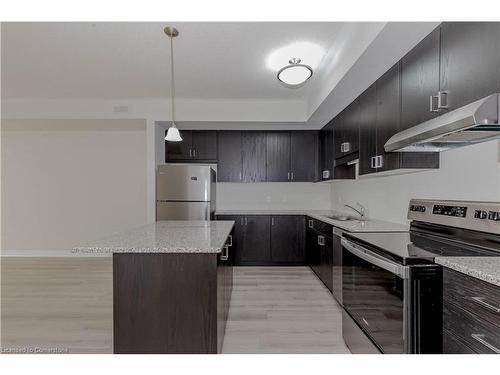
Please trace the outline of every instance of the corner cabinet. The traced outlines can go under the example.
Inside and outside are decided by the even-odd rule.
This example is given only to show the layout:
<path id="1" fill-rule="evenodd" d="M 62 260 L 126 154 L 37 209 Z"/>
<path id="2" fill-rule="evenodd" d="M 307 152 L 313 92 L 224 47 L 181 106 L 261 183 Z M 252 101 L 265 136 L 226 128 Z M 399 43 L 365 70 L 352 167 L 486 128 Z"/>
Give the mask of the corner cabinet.
<path id="1" fill-rule="evenodd" d="M 232 250 L 234 254 L 233 259 L 233 265 L 237 266 L 306 265 L 305 240 L 306 242 L 305 227 L 305 217 L 301 215 L 217 215 L 217 220 L 230 220 L 235 221 Z"/>
<path id="2" fill-rule="evenodd" d="M 171 142 L 165 141 L 165 158 L 166 162 L 215 162 L 217 159 L 217 131 L 204 131 L 180 130 L 180 134 L 183 139 L 181 142 Z"/>

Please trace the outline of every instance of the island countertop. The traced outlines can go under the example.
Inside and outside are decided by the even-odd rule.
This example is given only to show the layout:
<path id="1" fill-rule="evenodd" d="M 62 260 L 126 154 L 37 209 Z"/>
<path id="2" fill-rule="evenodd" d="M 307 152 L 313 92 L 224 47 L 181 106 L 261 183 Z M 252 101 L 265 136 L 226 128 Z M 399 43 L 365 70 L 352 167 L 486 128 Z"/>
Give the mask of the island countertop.
<path id="1" fill-rule="evenodd" d="M 234 225 L 234 221 L 159 221 L 118 234 L 90 242 L 74 248 L 72 252 L 76 254 L 81 253 L 93 253 L 98 254 L 111 253 L 220 253 Z"/>

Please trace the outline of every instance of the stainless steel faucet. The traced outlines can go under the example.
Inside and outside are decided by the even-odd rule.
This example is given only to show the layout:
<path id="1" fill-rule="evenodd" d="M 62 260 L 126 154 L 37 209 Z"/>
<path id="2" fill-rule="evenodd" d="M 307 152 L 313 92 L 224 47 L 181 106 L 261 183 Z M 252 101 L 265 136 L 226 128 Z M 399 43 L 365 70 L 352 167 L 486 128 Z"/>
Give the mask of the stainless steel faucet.
<path id="1" fill-rule="evenodd" d="M 352 209 L 353 210 L 359 214 L 362 220 L 364 219 L 365 213 L 365 207 L 358 202 L 356 203 L 360 208 L 359 210 L 351 205 L 345 204 L 343 205 L 345 206 Z"/>

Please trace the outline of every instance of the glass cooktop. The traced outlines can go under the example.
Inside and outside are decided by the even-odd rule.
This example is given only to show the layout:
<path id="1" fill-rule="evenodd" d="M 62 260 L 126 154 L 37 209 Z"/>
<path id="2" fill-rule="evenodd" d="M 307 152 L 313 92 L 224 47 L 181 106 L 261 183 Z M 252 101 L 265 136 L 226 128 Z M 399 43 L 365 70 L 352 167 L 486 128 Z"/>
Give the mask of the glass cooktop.
<path id="1" fill-rule="evenodd" d="M 404 264 L 429 263 L 433 262 L 435 257 L 444 257 L 448 256 L 452 257 L 475 256 L 500 256 L 500 238 L 497 238 L 499 251 L 496 252 L 489 249 L 432 235 L 419 233 L 414 231 L 409 232 L 371 233 L 348 233 L 344 234 L 347 239 L 351 240 Z"/>

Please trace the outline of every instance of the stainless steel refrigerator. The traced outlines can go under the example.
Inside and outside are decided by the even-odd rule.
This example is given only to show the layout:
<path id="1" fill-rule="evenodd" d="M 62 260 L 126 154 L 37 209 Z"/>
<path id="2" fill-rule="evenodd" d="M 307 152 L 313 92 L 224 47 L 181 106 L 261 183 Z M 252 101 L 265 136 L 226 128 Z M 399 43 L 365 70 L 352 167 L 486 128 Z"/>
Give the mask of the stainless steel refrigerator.
<path id="1" fill-rule="evenodd" d="M 156 185 L 156 220 L 210 220 L 214 218 L 216 206 L 216 200 L 215 196 L 216 190 L 216 173 L 210 166 L 204 165 L 169 164 L 158 166 L 157 170 Z"/>

